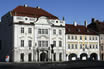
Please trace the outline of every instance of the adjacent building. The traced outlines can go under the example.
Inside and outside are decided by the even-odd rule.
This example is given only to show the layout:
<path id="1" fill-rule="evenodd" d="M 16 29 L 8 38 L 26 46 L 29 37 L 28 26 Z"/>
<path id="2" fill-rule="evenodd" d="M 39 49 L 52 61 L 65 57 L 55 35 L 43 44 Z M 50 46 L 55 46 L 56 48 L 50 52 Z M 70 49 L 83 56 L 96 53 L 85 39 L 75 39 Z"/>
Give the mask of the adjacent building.
<path id="1" fill-rule="evenodd" d="M 92 18 L 92 21 L 88 26 L 89 29 L 95 32 L 99 35 L 99 40 L 100 52 L 100 59 L 103 60 L 104 60 L 104 22 L 98 21 L 100 20 L 94 20 L 96 19 Z"/>
<path id="2" fill-rule="evenodd" d="M 85 20 L 85 26 L 81 25 L 78 25 L 75 21 L 74 24 L 66 24 L 66 44 L 65 42 L 66 46 L 66 52 L 67 60 L 70 60 L 68 61 L 73 60 L 100 60 L 99 54 L 100 56 L 99 51 L 99 35 L 98 35 L 94 32 L 88 29 L 87 27 L 87 23 Z"/>

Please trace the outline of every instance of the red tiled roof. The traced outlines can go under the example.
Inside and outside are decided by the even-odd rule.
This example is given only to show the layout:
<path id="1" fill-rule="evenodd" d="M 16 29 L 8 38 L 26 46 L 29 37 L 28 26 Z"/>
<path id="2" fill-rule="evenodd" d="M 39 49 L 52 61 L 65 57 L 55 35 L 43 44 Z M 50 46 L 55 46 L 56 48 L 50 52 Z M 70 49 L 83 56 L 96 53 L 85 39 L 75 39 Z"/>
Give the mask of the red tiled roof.
<path id="1" fill-rule="evenodd" d="M 104 22 L 101 22 L 97 20 L 96 21 L 88 25 L 88 28 L 93 30 L 97 32 L 95 33 L 104 33 Z"/>
<path id="2" fill-rule="evenodd" d="M 97 33 L 93 32 L 86 27 L 82 25 L 79 25 L 75 26 L 72 24 L 66 24 L 65 29 L 66 27 L 66 34 L 76 34 L 89 35 L 97 35 L 95 34 Z"/>
<path id="3" fill-rule="evenodd" d="M 13 17 L 14 16 L 23 16 L 34 17 L 38 17 L 36 18 L 43 16 L 45 16 L 49 18 L 50 19 L 57 19 L 59 18 L 55 16 L 40 8 L 35 8 L 29 7 L 19 6 L 17 7 L 11 11 Z"/>

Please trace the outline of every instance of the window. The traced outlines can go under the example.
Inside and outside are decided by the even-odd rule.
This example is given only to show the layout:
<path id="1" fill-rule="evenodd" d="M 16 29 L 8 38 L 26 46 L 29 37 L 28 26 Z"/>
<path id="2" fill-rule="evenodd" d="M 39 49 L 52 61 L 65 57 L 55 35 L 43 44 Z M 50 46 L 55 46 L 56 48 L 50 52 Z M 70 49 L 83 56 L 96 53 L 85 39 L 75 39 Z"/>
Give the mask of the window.
<path id="1" fill-rule="evenodd" d="M 28 61 L 32 61 L 32 54 L 30 52 L 28 55 Z"/>
<path id="2" fill-rule="evenodd" d="M 73 35 L 72 37 L 72 41 L 74 39 Z"/>
<path id="3" fill-rule="evenodd" d="M 89 37 L 89 40 L 91 40 L 91 37 Z"/>
<path id="4" fill-rule="evenodd" d="M 96 49 L 98 49 L 98 45 L 96 45 Z"/>
<path id="5" fill-rule="evenodd" d="M 31 47 L 32 45 L 32 40 L 29 40 L 28 42 L 28 46 Z"/>
<path id="6" fill-rule="evenodd" d="M 68 34 L 68 39 L 70 39 L 70 36 Z"/>
<path id="7" fill-rule="evenodd" d="M 55 22 L 58 23 L 58 21 Z"/>
<path id="8" fill-rule="evenodd" d="M 28 20 L 28 18 L 25 18 L 25 20 Z"/>
<path id="9" fill-rule="evenodd" d="M 92 48 L 90 43 L 90 50 Z"/>
<path id="10" fill-rule="evenodd" d="M 21 47 L 24 47 L 24 40 L 21 40 Z"/>
<path id="11" fill-rule="evenodd" d="M 94 41 L 94 36 L 93 39 Z"/>
<path id="12" fill-rule="evenodd" d="M 68 49 L 70 49 L 70 44 L 68 44 Z"/>
<path id="13" fill-rule="evenodd" d="M 48 29 L 38 29 L 38 34 L 48 34 Z"/>
<path id="14" fill-rule="evenodd" d="M 48 47 L 48 41 L 38 41 L 38 46 L 41 47 Z"/>
<path id="15" fill-rule="evenodd" d="M 44 29 L 41 29 L 42 34 L 46 34 L 45 33 Z"/>
<path id="16" fill-rule="evenodd" d="M 48 41 L 46 41 L 46 47 L 48 47 Z"/>
<path id="17" fill-rule="evenodd" d="M 54 46 L 56 47 L 56 41 L 53 41 Z"/>
<path id="18" fill-rule="evenodd" d="M 56 30 L 54 28 L 53 33 L 54 34 L 56 34 Z"/>
<path id="19" fill-rule="evenodd" d="M 41 41 L 38 41 L 38 46 L 41 47 Z"/>
<path id="20" fill-rule="evenodd" d="M 62 61 L 62 53 L 59 53 L 59 61 Z"/>
<path id="21" fill-rule="evenodd" d="M 32 28 L 28 28 L 28 33 L 32 33 Z"/>
<path id="22" fill-rule="evenodd" d="M 95 45 L 93 45 L 93 50 L 95 47 Z"/>
<path id="23" fill-rule="evenodd" d="M 21 53 L 20 56 L 21 62 L 25 61 L 24 60 L 24 53 Z"/>
<path id="24" fill-rule="evenodd" d="M 74 44 L 72 44 L 72 49 L 74 49 Z"/>
<path id="25" fill-rule="evenodd" d="M 87 49 L 87 44 L 85 44 L 85 48 Z"/>
<path id="26" fill-rule="evenodd" d="M 80 40 L 82 40 L 82 36 L 80 36 Z"/>
<path id="27" fill-rule="evenodd" d="M 48 34 L 48 29 L 46 29 L 46 34 Z"/>
<path id="28" fill-rule="evenodd" d="M 62 41 L 59 41 L 59 47 L 62 47 Z"/>
<path id="29" fill-rule="evenodd" d="M 75 36 L 75 40 L 77 40 L 77 36 Z"/>
<path id="30" fill-rule="evenodd" d="M 77 44 L 75 44 L 75 49 L 77 49 Z"/>
<path id="31" fill-rule="evenodd" d="M 62 35 L 62 31 L 60 29 L 59 31 L 59 35 Z"/>
<path id="32" fill-rule="evenodd" d="M 80 49 L 82 49 L 82 44 L 80 44 Z"/>
<path id="33" fill-rule="evenodd" d="M 38 29 L 38 34 L 41 34 L 41 29 Z"/>
<path id="34" fill-rule="evenodd" d="M 21 33 L 24 33 L 24 27 L 21 27 Z"/>
<path id="35" fill-rule="evenodd" d="M 85 35 L 85 40 L 87 40 L 87 37 Z"/>
<path id="36" fill-rule="evenodd" d="M 96 39 L 97 41 L 97 36 Z"/>

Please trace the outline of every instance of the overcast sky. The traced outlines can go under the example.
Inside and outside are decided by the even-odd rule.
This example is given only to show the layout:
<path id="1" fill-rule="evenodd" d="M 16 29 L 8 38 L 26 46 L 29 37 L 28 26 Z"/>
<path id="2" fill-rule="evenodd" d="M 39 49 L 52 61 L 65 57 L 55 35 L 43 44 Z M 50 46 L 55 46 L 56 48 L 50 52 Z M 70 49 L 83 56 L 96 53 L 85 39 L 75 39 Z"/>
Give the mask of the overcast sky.
<path id="1" fill-rule="evenodd" d="M 74 21 L 75 21 L 79 24 L 83 24 L 85 19 L 86 21 L 87 19 L 88 23 L 90 23 L 92 18 L 95 18 L 101 21 L 104 21 L 104 0 L 0 0 L 0 19 L 1 17 L 2 16 L 9 11 L 10 11 L 16 7 L 16 6 L 21 5 L 27 4 L 28 6 L 33 7 L 39 6 L 43 9 L 60 18 L 61 20 L 64 15 L 66 22 L 67 23 L 72 24 L 73 22 Z"/>

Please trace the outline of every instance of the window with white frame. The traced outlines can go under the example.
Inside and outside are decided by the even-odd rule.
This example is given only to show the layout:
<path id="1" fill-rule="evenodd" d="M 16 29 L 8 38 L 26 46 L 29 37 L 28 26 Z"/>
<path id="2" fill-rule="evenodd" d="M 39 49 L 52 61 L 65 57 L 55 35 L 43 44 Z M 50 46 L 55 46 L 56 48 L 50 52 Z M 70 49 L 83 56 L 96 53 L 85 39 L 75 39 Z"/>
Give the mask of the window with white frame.
<path id="1" fill-rule="evenodd" d="M 53 41 L 54 46 L 56 47 L 56 41 Z"/>
<path id="2" fill-rule="evenodd" d="M 70 49 L 70 44 L 68 44 L 68 49 Z"/>
<path id="3" fill-rule="evenodd" d="M 89 40 L 91 40 L 91 36 L 90 35 Z"/>
<path id="4" fill-rule="evenodd" d="M 62 35 L 62 30 L 59 30 L 59 35 Z"/>
<path id="5" fill-rule="evenodd" d="M 75 44 L 75 49 L 77 49 L 77 44 Z"/>
<path id="6" fill-rule="evenodd" d="M 38 34 L 41 34 L 41 29 L 38 29 Z"/>
<path id="7" fill-rule="evenodd" d="M 32 33 L 32 28 L 28 28 L 28 33 Z"/>
<path id="8" fill-rule="evenodd" d="M 82 40 L 82 36 L 80 36 L 80 40 Z"/>
<path id="9" fill-rule="evenodd" d="M 87 37 L 85 35 L 85 40 L 87 40 Z"/>
<path id="10" fill-rule="evenodd" d="M 62 47 L 62 41 L 59 41 L 59 47 Z"/>
<path id="11" fill-rule="evenodd" d="M 53 29 L 53 35 L 57 34 L 56 33 L 56 29 Z"/>
<path id="12" fill-rule="evenodd" d="M 96 43 L 96 49 L 98 49 L 98 45 Z"/>
<path id="13" fill-rule="evenodd" d="M 38 29 L 38 34 L 48 34 L 48 29 Z"/>
<path id="14" fill-rule="evenodd" d="M 24 40 L 21 40 L 21 47 L 24 47 Z"/>
<path id="15" fill-rule="evenodd" d="M 68 35 L 68 39 L 70 39 L 70 35 Z"/>
<path id="16" fill-rule="evenodd" d="M 72 41 L 74 38 L 74 36 L 72 36 Z"/>
<path id="17" fill-rule="evenodd" d="M 48 41 L 38 41 L 38 46 L 41 47 L 48 47 Z"/>
<path id="18" fill-rule="evenodd" d="M 21 33 L 24 33 L 24 27 L 21 27 Z"/>
<path id="19" fill-rule="evenodd" d="M 90 48 L 91 50 L 92 46 L 90 43 Z"/>
<path id="20" fill-rule="evenodd" d="M 28 40 L 28 46 L 31 47 L 32 47 L 32 40 Z"/>
<path id="21" fill-rule="evenodd" d="M 77 40 L 77 36 L 75 36 L 75 40 Z"/>
<path id="22" fill-rule="evenodd" d="M 82 49 L 82 44 L 80 44 L 80 49 Z"/>
<path id="23" fill-rule="evenodd" d="M 85 48 L 87 49 L 87 44 L 85 44 Z"/>
<path id="24" fill-rule="evenodd" d="M 72 44 L 72 49 L 74 49 L 74 44 Z"/>
<path id="25" fill-rule="evenodd" d="M 97 41 L 97 36 L 96 39 Z"/>

